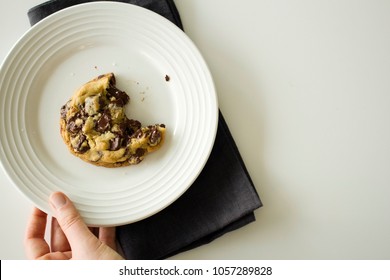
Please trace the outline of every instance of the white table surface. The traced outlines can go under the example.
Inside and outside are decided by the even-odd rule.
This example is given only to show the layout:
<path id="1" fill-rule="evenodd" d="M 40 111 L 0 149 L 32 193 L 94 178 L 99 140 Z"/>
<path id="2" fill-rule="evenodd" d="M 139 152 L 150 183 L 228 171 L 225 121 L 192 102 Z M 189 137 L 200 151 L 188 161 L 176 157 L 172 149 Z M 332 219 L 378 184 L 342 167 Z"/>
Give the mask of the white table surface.
<path id="1" fill-rule="evenodd" d="M 173 259 L 390 259 L 390 15 L 390 2 L 386 0 L 343 0 L 337 1 L 317 0 L 246 0 L 242 1 L 204 0 L 175 0 L 187 33 L 191 37 L 206 59 L 215 81 L 220 107 L 265 206 L 256 212 L 256 222 L 222 237 L 209 244 L 178 255 Z M 0 259 L 24 259 L 23 238 L 26 222 L 33 205 L 11 186 L 3 170 L 0 170 L 0 223 Z M 0 0 L 0 60 L 4 59 L 18 38 L 30 28 L 26 11 L 43 0 Z"/>

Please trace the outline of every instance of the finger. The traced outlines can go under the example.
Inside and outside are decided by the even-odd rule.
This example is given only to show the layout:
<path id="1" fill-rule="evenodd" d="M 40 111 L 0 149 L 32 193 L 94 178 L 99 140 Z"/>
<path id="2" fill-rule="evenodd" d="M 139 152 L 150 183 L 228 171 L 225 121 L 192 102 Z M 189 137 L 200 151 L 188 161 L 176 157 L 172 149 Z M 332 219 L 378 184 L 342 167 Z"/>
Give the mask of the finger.
<path id="1" fill-rule="evenodd" d="M 72 254 L 69 250 L 68 252 L 56 252 L 48 254 L 45 255 L 40 258 L 40 260 L 70 260 L 72 258 Z"/>
<path id="2" fill-rule="evenodd" d="M 50 195 L 50 203 L 52 207 L 59 225 L 67 238 L 72 249 L 73 250 L 82 251 L 87 250 L 89 246 L 94 245 L 86 242 L 98 242 L 98 240 L 89 230 L 87 226 L 83 221 L 79 213 L 69 198 L 62 193 L 57 192 Z"/>
<path id="3" fill-rule="evenodd" d="M 69 251 L 71 250 L 70 245 L 56 218 L 53 217 L 51 223 L 51 251 L 54 252 L 64 252 Z"/>
<path id="4" fill-rule="evenodd" d="M 45 234 L 47 219 L 47 214 L 40 210 L 35 207 L 29 220 L 27 226 L 25 237 L 25 248 L 27 257 L 31 259 L 36 259 L 50 252 L 50 248 L 44 238 Z"/>
<path id="5" fill-rule="evenodd" d="M 110 247 L 114 250 L 116 251 L 116 228 L 114 227 L 101 227 L 99 233 L 99 240 Z"/>

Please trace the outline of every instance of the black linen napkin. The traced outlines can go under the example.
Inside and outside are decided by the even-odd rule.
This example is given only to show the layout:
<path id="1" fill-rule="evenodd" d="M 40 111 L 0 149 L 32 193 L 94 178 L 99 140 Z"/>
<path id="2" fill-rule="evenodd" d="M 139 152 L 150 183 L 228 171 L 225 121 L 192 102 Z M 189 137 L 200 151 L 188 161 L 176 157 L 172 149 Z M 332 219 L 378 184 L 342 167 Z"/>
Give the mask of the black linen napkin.
<path id="1" fill-rule="evenodd" d="M 209 158 L 203 170 L 191 187 L 178 199 L 168 207 L 153 216 L 132 224 L 117 227 L 117 237 L 125 257 L 129 259 L 163 259 L 210 242 L 226 233 L 239 228 L 255 221 L 254 210 L 262 206 L 262 203 L 253 184 L 222 114 L 219 112 L 218 128 L 215 143 Z M 115 1 L 138 5 L 151 10 L 165 17 L 183 29 L 180 17 L 173 0 L 129 0 L 127 1 Z M 52 0 L 32 8 L 27 13 L 32 26 L 43 18 L 61 9 L 78 4 L 96 1 L 80 0 Z"/>

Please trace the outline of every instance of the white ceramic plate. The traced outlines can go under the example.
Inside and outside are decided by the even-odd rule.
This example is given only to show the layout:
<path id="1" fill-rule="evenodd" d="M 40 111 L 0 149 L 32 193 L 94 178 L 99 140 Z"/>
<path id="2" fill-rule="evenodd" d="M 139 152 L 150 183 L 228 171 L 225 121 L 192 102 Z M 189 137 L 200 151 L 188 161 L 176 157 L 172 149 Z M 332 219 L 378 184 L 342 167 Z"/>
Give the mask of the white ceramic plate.
<path id="1" fill-rule="evenodd" d="M 14 185 L 38 207 L 49 213 L 48 198 L 53 191 L 63 191 L 72 199 L 89 225 L 119 225 L 140 220 L 160 211 L 181 196 L 198 176 L 209 156 L 215 139 L 218 115 L 216 94 L 210 73 L 199 52 L 189 38 L 176 26 L 164 18 L 146 9 L 127 4 L 102 2 L 79 5 L 61 11 L 48 17 L 29 30 L 16 44 L 3 63 L 0 72 L 0 156 L 3 167 Z M 118 88 L 125 90 L 131 97 L 130 103 L 126 109 L 128 117 L 140 120 L 144 124 L 164 123 L 167 128 L 167 139 L 162 149 L 147 156 L 140 165 L 111 169 L 91 165 L 70 154 L 62 140 L 59 131 L 59 109 L 79 86 L 96 76 L 111 71 L 116 74 Z"/>

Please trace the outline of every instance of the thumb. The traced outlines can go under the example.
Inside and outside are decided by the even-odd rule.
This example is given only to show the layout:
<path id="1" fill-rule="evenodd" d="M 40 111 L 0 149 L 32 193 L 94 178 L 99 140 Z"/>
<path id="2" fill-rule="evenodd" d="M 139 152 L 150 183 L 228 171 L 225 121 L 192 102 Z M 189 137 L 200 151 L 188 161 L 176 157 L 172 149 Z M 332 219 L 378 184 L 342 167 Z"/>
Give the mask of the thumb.
<path id="1" fill-rule="evenodd" d="M 71 247 L 72 251 L 77 250 L 82 250 L 85 245 L 86 247 L 86 240 L 90 241 L 96 238 L 90 231 L 87 226 L 82 219 L 79 213 L 73 204 L 67 196 L 60 192 L 54 192 L 50 197 L 50 204 L 55 216 Z"/>

